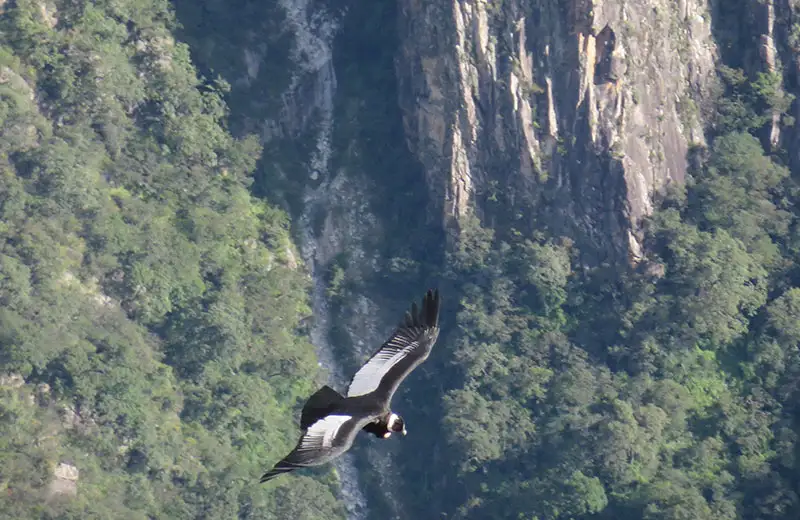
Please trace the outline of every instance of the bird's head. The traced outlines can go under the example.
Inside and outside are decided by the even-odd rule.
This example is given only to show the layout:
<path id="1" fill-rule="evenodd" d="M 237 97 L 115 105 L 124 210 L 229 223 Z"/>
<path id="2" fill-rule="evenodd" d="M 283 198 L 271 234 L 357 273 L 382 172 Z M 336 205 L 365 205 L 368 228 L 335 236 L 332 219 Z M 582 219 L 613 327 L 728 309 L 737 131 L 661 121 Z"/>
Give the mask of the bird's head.
<path id="1" fill-rule="evenodd" d="M 404 421 L 402 417 L 392 412 L 389 416 L 387 420 L 387 431 L 397 433 L 407 434 Z"/>

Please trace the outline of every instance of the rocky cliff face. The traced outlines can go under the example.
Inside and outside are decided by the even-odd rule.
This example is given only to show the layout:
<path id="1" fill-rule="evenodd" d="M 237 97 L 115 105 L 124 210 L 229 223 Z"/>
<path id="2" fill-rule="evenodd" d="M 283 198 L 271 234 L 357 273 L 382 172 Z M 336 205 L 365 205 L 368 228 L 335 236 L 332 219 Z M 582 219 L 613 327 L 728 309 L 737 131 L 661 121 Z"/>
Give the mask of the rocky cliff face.
<path id="1" fill-rule="evenodd" d="M 322 358 L 333 373 L 348 373 L 384 339 L 403 307 L 406 294 L 385 285 L 395 279 L 414 280 L 406 295 L 416 298 L 426 276 L 417 267 L 431 252 L 413 252 L 417 229 L 441 228 L 457 233 L 462 215 L 475 210 L 488 223 L 503 218 L 528 231 L 544 226 L 586 244 L 587 263 L 638 255 L 637 226 L 641 217 L 651 212 L 653 195 L 668 182 L 684 180 L 687 147 L 703 141 L 703 108 L 712 92 L 715 54 L 706 2 L 685 0 L 677 11 L 668 1 L 594 3 L 579 0 L 530 2 L 469 0 L 380 2 L 369 9 L 352 5 L 344 12 L 326 10 L 305 2 L 279 2 L 288 17 L 296 72 L 282 96 L 281 108 L 262 120 L 266 145 L 265 168 L 278 173 L 262 180 L 274 197 L 276 185 L 303 186 L 292 211 L 307 266 L 315 277 L 315 312 L 325 311 L 315 333 Z M 408 517 L 390 474 L 372 470 L 403 451 L 401 446 L 388 443 L 354 448 L 361 477 L 343 471 L 344 489 L 357 490 L 357 479 L 370 501 L 369 512 L 394 519 Z M 249 51 L 240 75 L 246 79 L 268 64 L 269 43 L 265 52 Z M 285 148 L 300 140 L 310 143 L 307 154 L 286 159 Z M 418 436 L 439 426 L 416 424 L 414 430 Z M 402 403 L 403 412 L 413 422 L 413 402 Z M 394 42 L 385 29 L 394 25 L 399 31 Z M 328 47 L 331 26 L 336 28 L 333 48 Z M 421 245 L 435 248 L 436 239 Z M 420 203 L 429 209 L 420 217 Z M 364 512 L 350 511 L 354 519 Z"/>
<path id="2" fill-rule="evenodd" d="M 653 196 L 667 183 L 685 178 L 687 148 L 703 142 L 703 111 L 713 90 L 716 50 L 711 34 L 711 17 L 706 0 L 591 1 L 585 0 L 527 2 L 478 0 L 429 2 L 401 0 L 400 30 L 402 43 L 397 63 L 400 98 L 409 145 L 424 166 L 430 188 L 437 195 L 445 221 L 452 222 L 471 207 L 488 212 L 483 195 L 492 188 L 508 193 L 510 205 L 537 211 L 543 224 L 595 246 L 601 257 L 638 256 L 637 228 L 641 217 L 651 212 Z"/>
<path id="3" fill-rule="evenodd" d="M 763 71 L 776 73 L 782 80 L 781 86 L 795 96 L 800 95 L 800 3 L 796 0 L 785 0 L 781 1 L 767 0 L 763 2 L 752 2 L 753 16 L 756 22 L 755 32 L 759 37 L 757 67 Z M 772 123 L 769 129 L 769 140 L 773 147 L 782 139 L 795 145 L 788 147 L 792 152 L 789 158 L 792 168 L 795 172 L 800 166 L 800 149 L 797 145 L 800 135 L 796 129 L 796 125 L 792 125 L 788 135 L 782 135 L 779 124 L 779 114 L 773 114 Z M 800 114 L 800 105 L 795 104 L 793 115 L 795 121 Z"/>
<path id="4" fill-rule="evenodd" d="M 464 215 L 473 211 L 498 231 L 517 229 L 529 234 L 543 228 L 581 243 L 584 264 L 638 260 L 641 254 L 639 222 L 652 211 L 656 195 L 670 182 L 684 182 L 690 147 L 703 145 L 718 89 L 716 67 L 726 51 L 718 33 L 728 29 L 734 38 L 748 38 L 749 55 L 735 63 L 749 71 L 780 72 L 788 65 L 788 88 L 796 88 L 800 31 L 793 30 L 797 14 L 794 1 L 740 0 L 733 4 L 712 0 L 434 0 L 379 0 L 368 5 L 342 0 L 327 5 L 301 0 L 266 2 L 264 9 L 284 12 L 286 22 L 253 31 L 239 67 L 230 63 L 229 79 L 246 103 L 234 104 L 234 115 L 250 130 L 261 126 L 266 147 L 259 183 L 270 197 L 287 200 L 307 266 L 315 278 L 315 311 L 325 310 L 314 334 L 338 385 L 383 340 L 409 298 L 417 298 L 429 275 L 439 283 L 438 270 L 423 266 L 444 248 L 441 230 L 457 233 Z M 371 469 L 385 467 L 395 450 L 405 457 L 402 446 L 380 443 L 355 448 L 356 466 L 370 477 L 342 474 L 351 489 L 365 488 L 371 514 L 404 519 L 403 497 L 389 473 Z M 280 95 L 272 95 L 275 64 L 292 62 L 294 70 Z M 764 140 L 796 139 L 781 133 L 777 114 Z M 426 380 L 425 368 L 416 376 L 419 387 L 435 393 L 441 382 Z M 413 422 L 413 403 L 402 396 L 405 416 Z M 741 17 L 732 31 L 725 16 Z M 414 430 L 439 428 L 417 423 Z M 353 518 L 366 513 L 350 510 Z"/>

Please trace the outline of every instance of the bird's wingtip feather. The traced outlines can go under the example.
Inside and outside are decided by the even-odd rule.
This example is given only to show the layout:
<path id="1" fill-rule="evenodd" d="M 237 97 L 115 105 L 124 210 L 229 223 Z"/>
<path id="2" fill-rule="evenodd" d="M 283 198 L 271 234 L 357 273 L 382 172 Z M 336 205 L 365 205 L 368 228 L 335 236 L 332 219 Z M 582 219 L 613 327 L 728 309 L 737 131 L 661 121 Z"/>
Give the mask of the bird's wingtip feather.
<path id="1" fill-rule="evenodd" d="M 438 323 L 440 304 L 439 290 L 438 289 L 428 289 L 427 293 L 423 302 L 423 316 L 420 317 L 425 320 L 425 325 L 429 327 L 437 327 Z"/>
<path id="2" fill-rule="evenodd" d="M 297 468 L 298 466 L 289 462 L 284 460 L 275 465 L 272 469 L 261 476 L 259 483 L 263 483 L 272 479 L 284 473 L 289 472 Z"/>
<path id="3" fill-rule="evenodd" d="M 422 300 L 421 307 L 416 302 L 412 302 L 410 309 L 406 311 L 403 322 L 399 326 L 408 328 L 417 327 L 428 327 L 433 328 L 438 327 L 438 323 L 440 304 L 439 289 L 428 289 Z"/>

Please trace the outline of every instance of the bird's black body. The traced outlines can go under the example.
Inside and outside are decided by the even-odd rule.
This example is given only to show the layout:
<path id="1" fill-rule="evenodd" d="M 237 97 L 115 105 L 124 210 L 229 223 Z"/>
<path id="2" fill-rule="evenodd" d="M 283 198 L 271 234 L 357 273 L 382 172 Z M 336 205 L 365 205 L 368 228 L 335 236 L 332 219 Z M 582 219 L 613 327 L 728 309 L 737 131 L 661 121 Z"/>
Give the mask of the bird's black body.
<path id="1" fill-rule="evenodd" d="M 301 428 L 306 429 L 318 420 L 341 409 L 345 409 L 350 413 L 361 413 L 373 415 L 376 409 L 373 402 L 363 397 L 346 398 L 330 387 L 325 385 L 309 398 L 305 405 L 301 414 Z M 368 423 L 362 430 L 381 438 L 388 438 L 387 433 L 400 432 L 402 429 L 390 430 L 388 426 L 388 422 L 391 412 L 386 405 L 385 409 L 381 409 L 381 416 L 373 421 Z"/>
<path id="2" fill-rule="evenodd" d="M 373 415 L 378 412 L 374 402 L 367 400 L 362 397 L 346 398 L 330 387 L 325 385 L 309 398 L 305 405 L 301 414 L 301 429 L 306 429 L 319 419 L 343 409 L 350 413 Z M 373 434 L 382 438 L 388 430 L 385 419 L 379 418 L 365 426 L 363 430 Z M 390 411 L 381 409 L 384 415 L 388 415 Z"/>
<path id="3" fill-rule="evenodd" d="M 415 368 L 427 358 L 438 336 L 439 331 L 438 320 L 440 304 L 438 292 L 429 290 L 423 300 L 421 310 L 414 304 L 394 333 L 381 347 L 359 370 L 351 381 L 345 397 L 328 386 L 323 386 L 309 398 L 302 410 L 300 423 L 302 434 L 296 448 L 261 477 L 261 483 L 296 468 L 321 465 L 339 456 L 350 448 L 358 432 L 362 430 L 384 439 L 396 432 L 406 433 L 404 421 L 390 410 L 391 398 L 402 380 Z"/>

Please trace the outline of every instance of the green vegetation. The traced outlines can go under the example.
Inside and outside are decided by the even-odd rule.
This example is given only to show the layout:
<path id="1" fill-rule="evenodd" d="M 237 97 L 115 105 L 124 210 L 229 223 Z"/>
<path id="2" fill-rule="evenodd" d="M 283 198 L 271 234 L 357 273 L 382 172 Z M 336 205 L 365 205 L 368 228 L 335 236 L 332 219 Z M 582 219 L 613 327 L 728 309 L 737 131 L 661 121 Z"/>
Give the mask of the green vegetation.
<path id="1" fill-rule="evenodd" d="M 342 518 L 331 476 L 316 481 L 307 474 L 265 486 L 255 485 L 261 470 L 284 454 L 295 441 L 297 407 L 314 389 L 317 366 L 312 346 L 296 332 L 300 319 L 308 314 L 306 277 L 294 264 L 287 215 L 252 197 L 247 188 L 261 149 L 254 138 L 234 139 L 226 129 L 225 81 L 201 81 L 190 62 L 187 46 L 174 40 L 175 20 L 166 0 L 104 0 L 49 3 L 22 0 L 4 5 L 0 27 L 0 234 L 0 509 L 2 518 Z M 52 492 L 54 469 L 63 462 L 80 470 L 75 499 Z"/>
<path id="2" fill-rule="evenodd" d="M 743 71 L 722 65 L 719 70 L 725 86 L 725 94 L 718 102 L 718 112 L 714 125 L 719 133 L 723 134 L 737 130 L 755 130 L 762 127 L 771 119 L 772 113 L 785 114 L 789 109 L 794 99 L 794 95 L 786 92 L 781 88 L 781 76 L 778 72 L 770 73 L 758 73 L 754 81 L 749 81 Z"/>
<path id="3" fill-rule="evenodd" d="M 184 28 L 180 30 L 167 0 L 113 0 L 61 2 L 18 1 L 6 4 L 0 22 L 0 234 L 0 518 L 340 518 L 344 515 L 330 468 L 290 475 L 265 486 L 254 485 L 258 474 L 292 447 L 299 404 L 313 391 L 318 370 L 312 347 L 298 331 L 308 310 L 306 277 L 296 264 L 287 215 L 252 194 L 295 203 L 308 179 L 282 166 L 302 167 L 310 142 L 300 135 L 273 142 L 265 153 L 247 132 L 252 120 L 274 111 L 288 79 L 290 45 L 274 3 L 173 2 Z M 490 184 L 483 215 L 464 218 L 458 238 L 448 242 L 426 216 L 426 181 L 405 147 L 393 65 L 397 43 L 384 30 L 396 22 L 397 2 L 335 3 L 348 11 L 335 53 L 338 82 L 333 168 L 364 172 L 384 237 L 372 237 L 386 262 L 373 277 L 349 278 L 344 254 L 325 268 L 333 313 L 347 312 L 345 297 L 364 290 L 401 308 L 427 284 L 441 285 L 446 301 L 437 352 L 399 393 L 412 436 L 397 444 L 395 495 L 411 518 L 618 519 L 794 519 L 800 509 L 797 426 L 800 397 L 800 247 L 797 179 L 756 138 L 773 112 L 785 113 L 794 99 L 782 90 L 780 76 L 720 68 L 724 83 L 712 142 L 683 186 L 671 188 L 646 226 L 645 259 L 638 265 L 585 266 L 590 248 L 549 231 L 541 209 L 508 204 L 504 191 Z M 247 81 L 239 81 L 247 64 L 240 51 L 268 32 L 265 52 L 274 58 Z M 57 495 L 51 486 L 60 463 L 78 467 L 77 496 Z M 727 57 L 746 39 L 734 27 L 721 40 Z M 367 478 L 373 513 L 381 509 L 377 479 Z M 197 76 L 187 46 L 174 40 L 185 36 L 206 79 Z"/>
<path id="4" fill-rule="evenodd" d="M 242 133 L 252 128 L 253 121 L 273 115 L 282 105 L 281 95 L 289 85 L 294 66 L 290 56 L 293 44 L 293 35 L 287 26 L 285 14 L 276 0 L 265 0 L 256 2 L 245 0 L 222 2 L 211 0 L 172 0 L 180 27 L 175 28 L 177 35 L 187 43 L 192 54 L 192 60 L 203 75 L 210 77 L 222 76 L 237 87 L 226 94 L 225 99 L 231 110 L 231 126 L 234 134 Z"/>
<path id="5" fill-rule="evenodd" d="M 795 490 L 800 482 L 796 420 L 800 363 L 797 353 L 800 304 L 797 220 L 797 186 L 787 168 L 766 153 L 754 135 L 766 121 L 763 110 L 788 108 L 789 96 L 779 91 L 772 76 L 759 75 L 749 82 L 741 71 L 722 69 L 731 89 L 721 106 L 716 135 L 705 159 L 683 186 L 671 189 L 647 225 L 644 260 L 636 269 L 617 264 L 579 269 L 580 246 L 544 232 L 532 234 L 485 226 L 476 216 L 463 221 L 460 237 L 449 254 L 445 270 L 452 292 L 459 294 L 458 314 L 443 337 L 441 350 L 451 359 L 437 434 L 447 442 L 419 455 L 422 459 L 451 461 L 437 466 L 440 485 L 415 486 L 427 469 L 424 462 L 405 461 L 419 516 L 428 511 L 449 511 L 451 518 L 575 519 L 580 518 L 708 519 L 761 518 L 790 520 L 800 508 Z"/>

